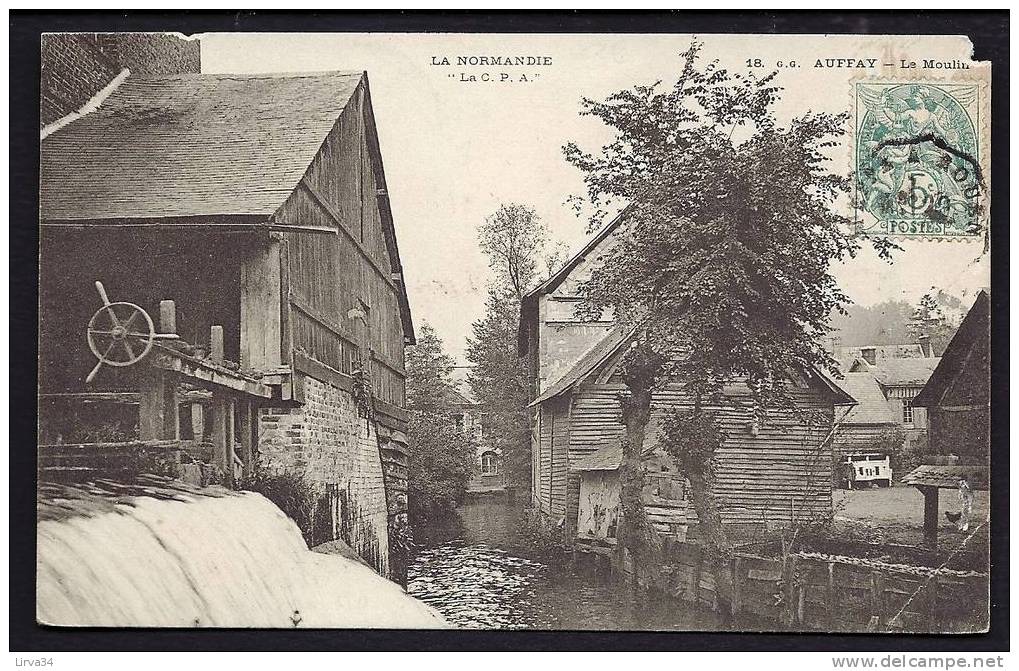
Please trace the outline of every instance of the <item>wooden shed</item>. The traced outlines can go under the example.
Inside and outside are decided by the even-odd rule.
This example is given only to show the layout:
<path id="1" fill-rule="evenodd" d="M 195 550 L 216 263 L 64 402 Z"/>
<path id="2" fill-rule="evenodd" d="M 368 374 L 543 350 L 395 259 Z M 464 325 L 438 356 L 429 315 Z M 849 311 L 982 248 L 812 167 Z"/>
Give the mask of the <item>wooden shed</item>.
<path id="1" fill-rule="evenodd" d="M 43 441 L 67 440 L 89 423 L 122 416 L 119 431 L 131 433 L 130 393 L 138 388 L 145 368 L 136 366 L 102 372 L 91 385 L 84 379 L 95 360 L 84 342 L 83 331 L 98 303 L 93 282 L 100 279 L 111 296 L 158 315 L 161 300 L 176 301 L 176 331 L 192 359 L 201 362 L 217 347 L 214 325 L 220 327 L 223 367 L 273 390 L 259 407 L 254 459 L 263 469 L 301 473 L 321 491 L 327 536 L 342 537 L 388 576 L 388 527 L 406 523 L 406 448 L 404 398 L 404 348 L 414 337 L 366 72 L 329 72 L 316 74 L 127 76 L 78 115 L 56 125 L 41 144 L 40 353 L 41 434 Z M 78 412 L 70 426 L 60 400 L 69 394 L 91 399 L 95 412 Z M 177 435 L 200 440 L 184 403 Z M 94 395 L 119 392 L 113 406 Z"/>

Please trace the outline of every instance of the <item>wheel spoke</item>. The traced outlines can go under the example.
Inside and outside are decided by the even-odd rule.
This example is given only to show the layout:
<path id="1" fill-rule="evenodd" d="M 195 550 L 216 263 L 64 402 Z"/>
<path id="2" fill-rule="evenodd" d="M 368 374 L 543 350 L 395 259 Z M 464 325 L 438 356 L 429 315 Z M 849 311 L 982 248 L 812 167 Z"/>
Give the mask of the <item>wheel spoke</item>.
<path id="1" fill-rule="evenodd" d="M 119 328 L 121 325 L 121 323 L 115 312 L 113 305 L 108 306 L 106 311 L 110 318 L 111 324 L 113 328 Z"/>
<path id="2" fill-rule="evenodd" d="M 128 340 L 126 338 L 121 341 L 128 354 L 131 359 L 135 359 L 136 357 L 135 353 L 133 349 L 130 345 Z"/>
<path id="3" fill-rule="evenodd" d="M 133 311 L 130 316 L 122 325 L 126 332 L 130 326 L 138 315 L 139 315 L 139 311 Z"/>
<path id="4" fill-rule="evenodd" d="M 111 352 L 116 344 L 116 341 L 114 340 L 105 351 L 100 360 L 108 360 L 108 357 Z"/>
<path id="5" fill-rule="evenodd" d="M 130 332 L 125 335 L 131 337 L 136 337 L 146 339 L 150 338 L 151 334 L 138 332 Z"/>
<path id="6" fill-rule="evenodd" d="M 106 330 L 92 329 L 91 332 L 94 335 L 111 336 L 116 332 L 113 330 Z"/>

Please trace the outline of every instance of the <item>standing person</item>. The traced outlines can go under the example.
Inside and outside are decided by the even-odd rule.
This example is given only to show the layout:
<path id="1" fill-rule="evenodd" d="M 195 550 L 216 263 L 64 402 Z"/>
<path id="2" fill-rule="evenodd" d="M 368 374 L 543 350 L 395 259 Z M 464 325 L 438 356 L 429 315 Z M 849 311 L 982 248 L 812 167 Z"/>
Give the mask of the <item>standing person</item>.
<path id="1" fill-rule="evenodd" d="M 960 479 L 958 485 L 958 493 L 961 509 L 957 527 L 961 531 L 968 531 L 971 512 L 972 512 L 973 492 L 967 480 L 965 479 Z"/>

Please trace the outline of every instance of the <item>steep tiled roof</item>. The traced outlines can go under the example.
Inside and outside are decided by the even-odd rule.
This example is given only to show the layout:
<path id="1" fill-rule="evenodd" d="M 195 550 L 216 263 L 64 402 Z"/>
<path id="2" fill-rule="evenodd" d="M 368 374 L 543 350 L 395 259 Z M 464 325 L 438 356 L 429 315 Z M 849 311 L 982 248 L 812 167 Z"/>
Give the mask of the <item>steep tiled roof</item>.
<path id="1" fill-rule="evenodd" d="M 928 380 L 940 361 L 939 357 L 886 359 L 879 362 L 877 366 L 872 367 L 874 376 L 883 386 L 923 386 Z"/>
<path id="2" fill-rule="evenodd" d="M 896 424 L 896 418 L 874 377 L 870 372 L 858 372 L 854 373 L 846 373 L 842 379 L 838 381 L 839 386 L 857 401 L 857 405 L 851 407 L 845 418 L 840 422 L 844 425 L 879 424 Z"/>
<path id="3" fill-rule="evenodd" d="M 48 136 L 41 144 L 41 220 L 48 222 L 239 216 L 265 220 L 286 200 L 304 174 L 363 77 L 361 72 L 273 75 L 186 75 L 151 77 L 129 76 L 97 109 Z"/>

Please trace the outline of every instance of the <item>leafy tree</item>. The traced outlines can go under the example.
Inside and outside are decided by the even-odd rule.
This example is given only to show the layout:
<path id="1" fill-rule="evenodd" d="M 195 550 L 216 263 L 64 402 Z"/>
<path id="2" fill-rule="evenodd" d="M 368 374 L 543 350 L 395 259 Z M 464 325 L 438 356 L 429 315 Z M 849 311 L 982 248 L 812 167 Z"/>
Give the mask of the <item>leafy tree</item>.
<path id="1" fill-rule="evenodd" d="M 486 315 L 472 325 L 472 336 L 468 338 L 466 358 L 473 365 L 467 379 L 478 402 L 486 440 L 500 452 L 503 470 L 512 484 L 527 483 L 530 479 L 530 439 L 527 406 L 529 391 L 526 362 L 518 356 L 516 342 L 519 317 L 519 301 L 513 293 L 490 286 L 486 303 Z"/>
<path id="2" fill-rule="evenodd" d="M 939 301 L 943 294 L 939 292 L 937 296 L 928 293 L 922 296 L 912 314 L 906 327 L 912 337 L 918 340 L 924 337 L 929 338 L 932 355 L 937 357 L 942 354 L 956 332 L 958 325 L 945 314 Z"/>
<path id="3" fill-rule="evenodd" d="M 888 300 L 869 306 L 855 304 L 847 306 L 845 313 L 836 313 L 832 315 L 833 334 L 838 336 L 840 344 L 847 346 L 899 344 L 913 342 L 907 326 L 914 309 L 906 300 Z"/>
<path id="4" fill-rule="evenodd" d="M 453 386 L 451 376 L 454 360 L 443 351 L 441 340 L 430 325 L 426 323 L 419 329 L 418 344 L 407 351 L 407 405 L 410 415 L 408 429 L 410 436 L 410 450 L 408 484 L 409 515 L 413 523 L 427 523 L 449 515 L 463 499 L 476 466 L 477 444 L 473 437 L 457 429 L 453 417 L 456 410 L 450 403 L 449 391 Z"/>
<path id="5" fill-rule="evenodd" d="M 501 204 L 498 210 L 486 218 L 478 230 L 479 245 L 489 259 L 489 265 L 496 274 L 496 286 L 506 287 L 519 301 L 534 284 L 542 270 L 553 269 L 561 265 L 562 245 L 551 242 L 547 227 L 543 224 L 533 208 L 520 204 Z"/>
<path id="6" fill-rule="evenodd" d="M 826 153 L 845 132 L 846 114 L 808 113 L 782 127 L 773 115 L 773 105 L 780 95 L 773 73 L 764 77 L 729 73 L 714 62 L 701 65 L 696 42 L 683 55 L 683 67 L 674 85 L 664 88 L 658 83 L 617 92 L 602 102 L 584 99 L 582 114 L 596 116 L 614 131 L 615 138 L 594 155 L 571 143 L 563 149 L 567 160 L 583 171 L 589 197 L 600 212 L 618 200 L 628 204 L 628 212 L 616 233 L 617 243 L 607 251 L 585 285 L 580 314 L 594 319 L 608 308 L 632 338 L 619 367 L 627 391 L 620 400 L 625 433 L 622 443 L 620 547 L 630 550 L 638 569 L 647 570 L 655 546 L 640 496 L 644 473 L 641 459 L 654 391 L 667 382 L 680 382 L 691 400 L 691 409 L 670 418 L 667 444 L 690 481 L 692 498 L 715 568 L 720 571 L 728 543 L 713 494 L 714 453 L 724 438 L 711 412 L 726 382 L 745 381 L 759 421 L 766 421 L 771 410 L 789 407 L 790 371 L 800 367 L 835 367 L 822 342 L 831 312 L 841 310 L 848 300 L 829 271 L 832 262 L 856 254 L 859 244 L 850 232 L 852 223 L 833 206 L 849 194 L 849 179 L 828 170 Z M 875 248 L 886 259 L 894 246 L 886 240 L 874 240 Z"/>
<path id="7" fill-rule="evenodd" d="M 502 456 L 503 467 L 513 483 L 529 482 L 531 461 L 527 404 L 530 400 L 526 363 L 518 357 L 516 344 L 521 298 L 545 276 L 545 271 L 556 269 L 562 262 L 562 244 L 551 243 L 548 231 L 532 207 L 511 203 L 502 205 L 478 227 L 479 245 L 488 258 L 496 280 L 489 285 L 485 316 L 472 325 L 472 335 L 468 338 L 466 359 L 473 365 L 467 379 L 480 406 L 483 431 Z"/>

